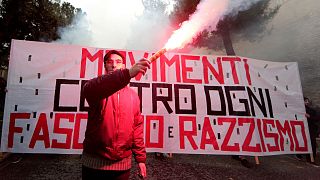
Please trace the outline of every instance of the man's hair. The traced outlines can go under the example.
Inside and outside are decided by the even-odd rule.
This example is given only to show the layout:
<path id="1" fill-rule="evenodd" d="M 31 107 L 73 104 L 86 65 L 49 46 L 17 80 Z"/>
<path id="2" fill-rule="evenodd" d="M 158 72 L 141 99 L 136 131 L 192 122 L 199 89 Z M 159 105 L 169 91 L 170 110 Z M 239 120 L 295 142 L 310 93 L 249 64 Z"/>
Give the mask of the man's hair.
<path id="1" fill-rule="evenodd" d="M 108 52 L 104 57 L 104 65 L 106 62 L 112 54 L 116 54 L 118 55 L 122 58 L 123 62 L 124 65 L 125 61 L 124 63 L 125 60 L 124 57 L 119 51 L 115 50 L 112 50 L 108 51 Z"/>

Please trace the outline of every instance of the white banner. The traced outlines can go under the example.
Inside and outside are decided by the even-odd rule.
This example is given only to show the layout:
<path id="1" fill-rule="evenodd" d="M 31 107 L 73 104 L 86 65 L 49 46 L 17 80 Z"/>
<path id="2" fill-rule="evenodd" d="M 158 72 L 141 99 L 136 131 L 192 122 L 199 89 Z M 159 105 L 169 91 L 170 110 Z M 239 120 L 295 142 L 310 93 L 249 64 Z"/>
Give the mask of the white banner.
<path id="1" fill-rule="evenodd" d="M 312 153 L 311 149 L 299 73 L 297 63 L 293 62 L 271 62 L 236 56 L 193 55 L 168 52 L 151 64 L 151 68 L 145 76 L 138 76 L 131 81 L 130 85 L 140 95 L 145 123 L 145 142 L 148 152 L 163 152 L 201 154 L 235 154 L 261 156 L 260 155 Z M 108 49 L 35 42 L 12 40 L 8 82 L 1 143 L 1 151 L 23 153 L 44 153 L 77 154 L 82 152 L 82 145 L 87 119 L 87 102 L 80 96 L 81 88 L 88 79 L 95 77 L 104 73 L 103 64 L 103 57 Z M 121 50 L 126 58 L 126 64 L 128 68 L 142 57 L 149 58 L 152 52 Z"/>

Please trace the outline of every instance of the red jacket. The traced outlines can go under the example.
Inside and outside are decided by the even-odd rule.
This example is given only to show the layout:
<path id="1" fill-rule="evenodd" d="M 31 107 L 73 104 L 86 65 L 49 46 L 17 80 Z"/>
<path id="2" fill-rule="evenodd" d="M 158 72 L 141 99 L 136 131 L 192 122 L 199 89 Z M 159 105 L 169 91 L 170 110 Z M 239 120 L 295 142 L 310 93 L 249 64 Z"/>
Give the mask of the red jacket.
<path id="1" fill-rule="evenodd" d="M 143 137 L 143 119 L 140 112 L 140 101 L 137 93 L 127 86 L 131 78 L 127 69 L 116 71 L 108 75 L 103 75 L 88 81 L 84 86 L 82 92 L 89 105 L 88 119 L 84 142 L 83 151 L 90 154 L 100 155 L 111 160 L 120 160 L 131 155 L 132 151 L 137 162 L 146 162 L 146 154 Z"/>

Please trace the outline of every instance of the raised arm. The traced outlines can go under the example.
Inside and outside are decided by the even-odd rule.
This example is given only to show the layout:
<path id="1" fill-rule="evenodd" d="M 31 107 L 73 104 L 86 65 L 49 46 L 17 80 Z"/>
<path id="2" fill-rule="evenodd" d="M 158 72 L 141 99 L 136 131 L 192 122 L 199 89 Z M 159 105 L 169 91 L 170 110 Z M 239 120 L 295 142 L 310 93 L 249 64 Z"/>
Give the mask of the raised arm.
<path id="1" fill-rule="evenodd" d="M 136 63 L 129 69 L 125 69 L 117 70 L 113 72 L 110 74 L 100 76 L 96 78 L 94 78 L 88 81 L 84 86 L 82 91 L 83 95 L 86 99 L 89 104 L 96 103 L 105 98 L 111 95 L 126 86 L 130 81 L 130 79 L 140 73 L 145 74 L 146 70 L 150 68 L 149 61 L 145 59 L 142 59 Z"/>
<path id="2" fill-rule="evenodd" d="M 83 94 L 90 106 L 93 103 L 98 102 L 102 99 L 107 97 L 111 95 L 124 87 L 129 83 L 131 78 L 128 69 L 125 69 L 121 70 L 117 70 L 110 74 L 100 76 L 87 81 L 83 88 Z"/>

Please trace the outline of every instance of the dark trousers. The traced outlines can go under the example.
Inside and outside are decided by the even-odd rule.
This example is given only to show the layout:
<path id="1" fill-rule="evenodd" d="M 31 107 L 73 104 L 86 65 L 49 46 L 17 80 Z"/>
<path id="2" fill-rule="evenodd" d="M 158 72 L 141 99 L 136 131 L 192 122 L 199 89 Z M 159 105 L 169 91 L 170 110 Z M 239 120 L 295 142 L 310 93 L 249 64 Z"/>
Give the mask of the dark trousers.
<path id="1" fill-rule="evenodd" d="M 317 133 L 317 127 L 313 125 L 309 124 L 309 129 L 311 144 L 313 154 L 314 160 L 316 157 L 317 150 L 316 152 L 317 145 L 316 140 L 318 134 Z M 307 160 L 310 161 L 311 157 L 310 159 L 310 154 L 307 155 Z"/>
<path id="2" fill-rule="evenodd" d="M 89 168 L 85 166 L 82 166 L 82 180 L 100 180 L 104 179 L 105 180 L 128 180 L 130 175 L 130 169 L 128 170 L 123 171 L 105 170 L 101 170 Z"/>
<path id="3" fill-rule="evenodd" d="M 317 126 L 313 124 L 308 122 L 309 132 L 311 144 L 313 155 L 314 161 L 316 158 L 317 152 L 316 148 L 317 150 L 317 144 L 316 139 L 318 135 L 318 128 Z M 311 158 L 310 154 L 306 154 L 306 160 L 309 162 L 311 162 Z M 296 156 L 301 159 L 304 157 L 300 154 L 297 154 Z"/>

